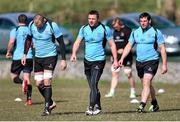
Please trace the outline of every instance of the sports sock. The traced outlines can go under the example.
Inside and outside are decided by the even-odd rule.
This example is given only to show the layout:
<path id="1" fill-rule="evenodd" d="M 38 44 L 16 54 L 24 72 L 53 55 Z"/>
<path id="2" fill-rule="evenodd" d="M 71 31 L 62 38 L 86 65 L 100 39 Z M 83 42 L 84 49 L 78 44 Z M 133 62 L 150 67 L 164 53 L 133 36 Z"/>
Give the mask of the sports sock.
<path id="1" fill-rule="evenodd" d="M 146 103 L 142 102 L 140 102 L 140 105 L 144 108 L 146 105 Z"/>
<path id="2" fill-rule="evenodd" d="M 130 92 L 133 93 L 135 93 L 135 88 L 130 88 Z"/>
<path id="3" fill-rule="evenodd" d="M 32 85 L 29 84 L 28 87 L 27 96 L 27 100 L 31 100 L 32 92 Z"/>
<path id="4" fill-rule="evenodd" d="M 158 104 L 156 99 L 154 100 L 152 100 L 151 103 L 153 105 L 157 105 Z"/>
<path id="5" fill-rule="evenodd" d="M 101 109 L 101 102 L 100 101 L 101 95 L 98 89 L 97 99 L 97 103 L 96 101 L 97 105 L 97 108 L 100 109 Z"/>
<path id="6" fill-rule="evenodd" d="M 44 91 L 45 88 L 44 85 L 39 85 L 38 88 L 39 91 L 44 98 L 45 98 Z M 53 104 L 53 100 L 51 98 L 50 103 L 51 106 Z"/>
<path id="7" fill-rule="evenodd" d="M 44 98 L 44 86 L 43 85 L 39 85 L 38 88 L 39 91 Z"/>
<path id="8" fill-rule="evenodd" d="M 44 86 L 44 92 L 45 104 L 45 108 L 49 108 L 52 95 L 52 89 L 51 85 L 47 86 Z"/>
<path id="9" fill-rule="evenodd" d="M 110 94 L 114 94 L 115 93 L 115 89 L 110 88 L 112 89 L 110 89 Z"/>

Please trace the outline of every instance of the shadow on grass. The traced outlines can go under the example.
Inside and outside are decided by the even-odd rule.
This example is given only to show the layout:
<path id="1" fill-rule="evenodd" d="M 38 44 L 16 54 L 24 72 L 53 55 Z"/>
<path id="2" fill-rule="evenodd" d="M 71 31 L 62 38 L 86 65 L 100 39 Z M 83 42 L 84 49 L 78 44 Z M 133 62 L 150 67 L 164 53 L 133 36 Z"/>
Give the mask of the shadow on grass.
<path id="1" fill-rule="evenodd" d="M 159 112 L 163 112 L 172 111 L 180 111 L 180 108 L 175 109 L 177 108 L 173 109 L 175 108 L 171 109 L 166 109 L 162 110 L 164 109 L 160 110 L 159 111 Z"/>
<path id="2" fill-rule="evenodd" d="M 85 111 L 83 112 L 64 112 L 56 113 L 52 113 L 52 115 L 64 115 L 77 114 L 75 115 L 80 114 L 84 114 L 85 116 Z M 114 112 L 102 112 L 99 114 L 114 114 L 127 113 L 138 113 L 135 111 L 116 111 Z"/>
<path id="3" fill-rule="evenodd" d="M 110 115 L 111 114 L 116 114 L 129 113 L 139 113 L 136 111 L 116 111 L 112 112 L 103 112 L 99 113 L 105 115 L 108 114 Z M 52 115 L 70 115 L 73 114 L 71 115 L 84 114 L 85 116 L 85 112 L 61 112 L 59 113 L 52 113 Z M 175 111 L 180 111 L 180 109 L 163 109 L 165 110 L 160 110 L 157 112 L 162 112 Z M 151 113 L 153 112 L 146 111 L 143 113 Z M 154 113 L 156 113 L 155 111 Z"/>
<path id="4" fill-rule="evenodd" d="M 44 104 L 44 101 L 40 102 L 33 102 L 33 105 L 37 105 Z M 55 102 L 57 103 L 64 102 L 68 102 L 68 100 L 56 100 Z"/>

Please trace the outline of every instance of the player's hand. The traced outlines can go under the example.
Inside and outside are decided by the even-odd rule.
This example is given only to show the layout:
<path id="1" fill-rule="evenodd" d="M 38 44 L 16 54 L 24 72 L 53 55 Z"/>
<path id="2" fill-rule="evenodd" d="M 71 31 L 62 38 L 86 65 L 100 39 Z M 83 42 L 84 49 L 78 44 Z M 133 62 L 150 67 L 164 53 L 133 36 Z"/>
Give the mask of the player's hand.
<path id="1" fill-rule="evenodd" d="M 123 65 L 123 59 L 121 58 L 118 63 L 121 68 Z"/>
<path id="2" fill-rule="evenodd" d="M 165 74 L 168 70 L 167 69 L 167 65 L 163 64 L 161 70 L 161 74 Z"/>
<path id="3" fill-rule="evenodd" d="M 26 64 L 26 55 L 24 54 L 21 60 L 21 64 L 24 65 Z"/>
<path id="4" fill-rule="evenodd" d="M 112 65 L 115 70 L 119 67 L 118 62 L 114 60 Z"/>
<path id="5" fill-rule="evenodd" d="M 77 60 L 77 58 L 75 54 L 72 54 L 71 59 L 70 57 L 71 62 L 76 62 Z"/>
<path id="6" fill-rule="evenodd" d="M 66 60 L 61 60 L 60 64 L 60 68 L 63 72 L 67 67 L 67 65 Z"/>
<path id="7" fill-rule="evenodd" d="M 12 58 L 12 54 L 9 52 L 6 53 L 6 58 Z"/>

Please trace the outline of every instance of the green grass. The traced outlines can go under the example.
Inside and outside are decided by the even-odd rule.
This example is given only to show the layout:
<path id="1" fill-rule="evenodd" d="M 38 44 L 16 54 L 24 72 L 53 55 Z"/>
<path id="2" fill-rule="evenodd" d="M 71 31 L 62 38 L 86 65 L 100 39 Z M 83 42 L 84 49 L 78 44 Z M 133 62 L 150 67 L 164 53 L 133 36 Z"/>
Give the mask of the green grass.
<path id="1" fill-rule="evenodd" d="M 172 85 L 170 84 L 154 83 L 156 90 L 160 88 L 166 89 L 164 94 L 157 95 L 158 100 L 160 107 L 160 111 L 155 113 L 145 112 L 147 113 L 140 114 L 135 111 L 138 104 L 131 104 L 129 97 L 128 99 L 129 93 L 129 85 L 126 83 L 119 83 L 117 91 L 115 97 L 110 99 L 104 98 L 105 93 L 109 90 L 109 82 L 100 81 L 99 87 L 102 95 L 101 99 L 103 112 L 99 115 L 95 116 L 85 116 L 84 113 L 88 104 L 89 96 L 89 91 L 86 80 L 73 80 L 57 79 L 53 81 L 53 97 L 57 104 L 57 108 L 53 111 L 51 115 L 47 117 L 41 117 L 40 115 L 43 109 L 44 104 L 43 99 L 40 95 L 36 88 L 33 87 L 33 106 L 24 106 L 25 96 L 22 94 L 20 85 L 16 85 L 9 80 L 5 80 L 1 80 L 0 91 L 0 121 L 27 121 L 25 120 L 32 121 L 47 121 L 51 120 L 58 121 L 62 121 L 60 120 L 67 121 L 73 120 L 80 121 L 93 121 L 91 120 L 98 121 L 117 120 L 140 121 L 144 120 L 145 121 L 154 120 L 158 121 L 162 120 L 165 121 L 180 120 L 180 101 L 179 103 L 180 97 L 179 92 L 180 84 Z M 141 84 L 137 83 L 136 85 L 138 94 L 140 94 L 141 88 Z M 23 98 L 23 102 L 16 102 L 13 100 L 17 97 Z M 145 110 L 147 111 L 150 105 L 150 101 L 149 100 Z M 138 96 L 138 100 L 141 98 Z M 34 81 L 32 85 L 34 86 Z"/>

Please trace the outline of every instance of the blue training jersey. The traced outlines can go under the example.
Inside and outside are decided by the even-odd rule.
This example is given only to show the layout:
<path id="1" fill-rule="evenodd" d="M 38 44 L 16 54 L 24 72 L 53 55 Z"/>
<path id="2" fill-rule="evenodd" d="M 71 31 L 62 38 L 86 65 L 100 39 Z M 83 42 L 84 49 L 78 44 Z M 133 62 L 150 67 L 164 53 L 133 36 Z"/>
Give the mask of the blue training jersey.
<path id="1" fill-rule="evenodd" d="M 91 25 L 85 25 L 81 27 L 79 31 L 78 38 L 80 38 L 80 39 L 85 41 L 85 59 L 89 61 L 98 61 L 105 60 L 106 55 L 105 54 L 105 46 L 106 42 L 104 41 L 108 41 L 112 39 L 113 39 L 112 32 L 109 27 L 105 26 L 101 24 L 100 23 L 97 27 L 92 29 L 90 26 Z"/>
<path id="2" fill-rule="evenodd" d="M 29 28 L 26 26 L 19 26 L 19 27 L 12 29 L 10 33 L 10 38 L 11 38 L 15 39 L 15 43 L 13 53 L 13 60 L 21 60 L 24 53 L 24 47 L 27 35 L 29 34 Z M 31 59 L 32 57 L 32 49 L 31 46 L 27 54 L 27 59 Z"/>
<path id="3" fill-rule="evenodd" d="M 60 37 L 62 34 L 58 26 L 55 22 L 52 22 L 50 26 L 50 22 L 47 21 L 42 28 L 37 28 L 33 22 L 33 20 L 29 25 L 30 31 L 30 35 L 32 36 L 34 47 L 35 45 L 35 57 L 39 57 L 42 58 L 46 57 L 55 56 L 57 55 L 56 45 L 54 41 L 53 36 L 56 38 Z"/>
<path id="4" fill-rule="evenodd" d="M 136 44 L 136 52 L 137 56 L 136 60 L 141 62 L 153 60 L 159 59 L 159 54 L 155 48 L 154 49 L 155 39 L 158 45 L 165 43 L 164 38 L 161 32 L 157 29 L 156 30 L 152 27 L 150 27 L 147 31 L 143 32 L 142 28 L 140 26 L 139 28 L 135 30 L 135 31 L 131 33 L 129 40 L 129 41 L 132 45 Z"/>

